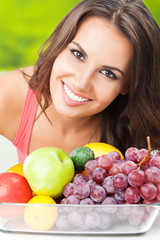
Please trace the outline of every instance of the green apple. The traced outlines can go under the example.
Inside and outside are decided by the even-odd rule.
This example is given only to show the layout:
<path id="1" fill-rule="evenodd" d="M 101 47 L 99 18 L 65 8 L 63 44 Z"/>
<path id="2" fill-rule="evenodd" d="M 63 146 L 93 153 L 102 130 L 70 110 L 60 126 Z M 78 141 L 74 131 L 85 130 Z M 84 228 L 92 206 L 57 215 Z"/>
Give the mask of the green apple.
<path id="1" fill-rule="evenodd" d="M 23 166 L 24 175 L 28 182 L 33 192 L 37 195 L 46 195 L 55 198 L 57 198 L 62 195 L 63 189 L 65 185 L 69 183 L 72 179 L 74 175 L 74 165 L 70 157 L 62 149 L 54 147 L 44 147 L 46 148 L 41 148 L 30 153 L 25 160 Z"/>

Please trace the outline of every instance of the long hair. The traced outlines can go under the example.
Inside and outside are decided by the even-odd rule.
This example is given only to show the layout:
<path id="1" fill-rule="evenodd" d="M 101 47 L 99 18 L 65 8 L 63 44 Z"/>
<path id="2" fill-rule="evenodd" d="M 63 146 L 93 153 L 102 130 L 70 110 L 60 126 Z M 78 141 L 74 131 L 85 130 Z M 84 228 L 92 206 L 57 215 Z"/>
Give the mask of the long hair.
<path id="1" fill-rule="evenodd" d="M 29 86 L 36 92 L 37 98 L 40 104 L 42 96 L 45 100 L 44 104 L 41 109 L 43 113 L 51 103 L 51 97 L 49 85 L 51 72 L 53 64 L 57 56 L 62 52 L 75 36 L 80 25 L 88 16 L 98 16 L 106 19 L 117 28 L 131 41 L 133 48 L 133 60 L 131 70 L 131 76 L 129 82 L 129 87 L 128 94 L 124 96 L 120 94 L 102 113 L 102 132 L 100 141 L 109 143 L 120 149 L 123 153 L 129 146 L 146 147 L 146 137 L 150 135 L 151 139 L 152 147 L 158 149 L 160 146 L 160 125 L 159 121 L 160 117 L 160 30 L 156 22 L 147 8 L 141 0 L 83 0 L 65 16 L 55 29 L 51 35 L 43 45 L 40 51 L 39 56 L 34 69 L 34 73 L 29 82 Z"/>

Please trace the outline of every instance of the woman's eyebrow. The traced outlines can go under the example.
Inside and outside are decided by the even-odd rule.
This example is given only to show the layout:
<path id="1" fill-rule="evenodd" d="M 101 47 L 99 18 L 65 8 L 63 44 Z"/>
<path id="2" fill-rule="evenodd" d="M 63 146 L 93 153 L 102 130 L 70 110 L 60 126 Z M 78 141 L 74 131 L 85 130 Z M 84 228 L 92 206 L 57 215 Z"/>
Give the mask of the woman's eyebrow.
<path id="1" fill-rule="evenodd" d="M 88 57 L 87 53 L 85 51 L 80 45 L 79 43 L 72 41 L 74 42 L 70 42 L 76 45 L 80 50 L 83 55 L 87 57 Z"/>
<path id="2" fill-rule="evenodd" d="M 122 76 L 124 76 L 124 74 L 119 68 L 105 65 L 101 66 L 106 69 L 117 71 L 120 73 L 121 73 Z M 76 45 L 80 50 L 83 55 L 87 57 L 88 57 L 87 53 L 85 51 L 81 46 L 79 43 L 72 41 L 74 42 L 70 42 Z"/>

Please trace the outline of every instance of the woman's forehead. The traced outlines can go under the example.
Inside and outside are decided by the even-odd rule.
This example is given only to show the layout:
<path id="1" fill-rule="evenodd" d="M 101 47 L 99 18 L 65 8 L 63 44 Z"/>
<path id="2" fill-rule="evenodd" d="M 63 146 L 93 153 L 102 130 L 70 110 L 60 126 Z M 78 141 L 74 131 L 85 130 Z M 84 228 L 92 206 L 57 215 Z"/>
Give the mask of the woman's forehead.
<path id="1" fill-rule="evenodd" d="M 116 26 L 112 24 L 106 19 L 102 17 L 92 16 L 90 16 L 83 21 L 78 29 L 78 30 L 73 40 L 74 42 L 78 42 L 81 46 L 86 52 L 89 56 L 93 57 L 96 55 L 97 60 L 104 62 L 105 61 L 107 65 L 108 63 L 117 66 L 115 67 L 123 68 L 124 72 L 128 64 L 131 60 L 133 55 L 133 49 L 132 45 L 130 41 Z"/>

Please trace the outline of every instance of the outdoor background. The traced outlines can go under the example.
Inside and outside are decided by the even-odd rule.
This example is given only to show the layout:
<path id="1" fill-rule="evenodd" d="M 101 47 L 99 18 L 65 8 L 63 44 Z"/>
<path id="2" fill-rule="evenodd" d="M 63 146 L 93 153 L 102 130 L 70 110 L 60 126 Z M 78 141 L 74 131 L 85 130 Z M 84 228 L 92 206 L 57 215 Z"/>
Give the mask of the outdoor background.
<path id="1" fill-rule="evenodd" d="M 43 43 L 49 36 L 55 27 L 58 23 L 70 9 L 77 4 L 81 0 L 9 0 L 5 1 L 1 1 L 0 14 L 0 72 L 7 71 L 17 68 L 32 65 L 34 64 L 38 57 L 38 51 L 40 47 Z M 160 0 L 144 0 L 144 2 L 148 7 L 160 26 Z"/>

